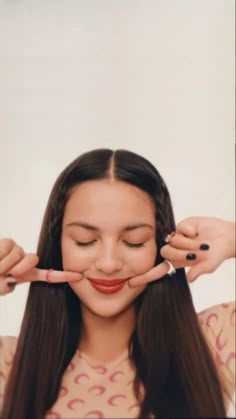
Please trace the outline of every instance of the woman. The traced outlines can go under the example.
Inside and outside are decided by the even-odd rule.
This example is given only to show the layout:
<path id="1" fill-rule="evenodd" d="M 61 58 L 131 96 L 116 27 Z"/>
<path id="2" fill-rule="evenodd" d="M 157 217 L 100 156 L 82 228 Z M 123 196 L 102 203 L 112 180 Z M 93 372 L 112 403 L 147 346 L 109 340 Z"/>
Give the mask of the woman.
<path id="1" fill-rule="evenodd" d="M 232 256 L 233 242 L 232 224 L 218 220 L 193 218 L 180 223 L 176 230 L 169 193 L 163 180 L 154 166 L 142 157 L 128 151 L 101 149 L 86 153 L 75 160 L 61 174 L 53 187 L 44 218 L 36 254 L 27 255 L 11 240 L 2 241 L 1 268 L 1 294 L 5 293 L 14 282 L 31 281 L 29 293 L 19 339 L 3 338 L 3 364 L 4 397 L 3 418 L 120 418 L 172 416 L 177 417 L 225 416 L 229 400 L 233 392 L 233 376 L 232 363 L 223 359 L 216 344 L 215 330 L 222 324 L 228 340 L 224 354 L 232 351 L 233 303 L 218 307 L 218 313 L 214 314 L 215 308 L 206 311 L 197 317 L 183 266 L 190 266 L 188 274 L 190 281 L 206 271 L 213 271 L 224 259 Z M 208 321 L 212 315 L 220 317 L 214 329 Z M 169 260 L 176 270 L 169 271 L 170 265 L 165 259 Z"/>

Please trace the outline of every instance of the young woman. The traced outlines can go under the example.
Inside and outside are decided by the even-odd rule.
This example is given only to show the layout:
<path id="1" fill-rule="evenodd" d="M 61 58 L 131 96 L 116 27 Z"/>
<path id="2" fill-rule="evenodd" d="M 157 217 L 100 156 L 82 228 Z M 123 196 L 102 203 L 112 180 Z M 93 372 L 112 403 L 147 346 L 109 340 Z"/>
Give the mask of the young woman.
<path id="1" fill-rule="evenodd" d="M 203 273 L 212 272 L 226 259 L 235 255 L 233 223 L 211 218 L 189 218 L 176 226 L 167 187 L 155 167 L 143 157 L 125 150 L 100 149 L 85 153 L 70 164 L 59 176 L 50 195 L 39 239 L 37 254 L 27 254 L 11 239 L 2 239 L 0 243 L 0 294 L 11 292 L 16 284 L 27 281 L 31 282 L 28 298 L 19 338 L 2 337 L 1 388 L 3 392 L 3 419 L 34 418 L 115 418 L 188 417 L 225 417 L 234 389 L 234 343 L 235 303 L 223 304 L 196 314 L 188 283 Z M 183 267 L 189 267 L 187 278 Z"/>

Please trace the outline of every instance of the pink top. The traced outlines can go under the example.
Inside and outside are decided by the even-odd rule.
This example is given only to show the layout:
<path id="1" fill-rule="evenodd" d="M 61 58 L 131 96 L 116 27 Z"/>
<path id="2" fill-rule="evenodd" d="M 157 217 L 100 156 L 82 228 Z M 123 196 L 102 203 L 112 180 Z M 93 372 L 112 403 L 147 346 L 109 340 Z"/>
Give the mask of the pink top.
<path id="1" fill-rule="evenodd" d="M 63 377 L 61 387 L 57 401 L 46 415 L 45 419 L 100 418 L 137 418 L 139 413 L 139 406 L 134 394 L 132 385 L 135 373 L 135 369 L 128 356 L 128 350 L 124 351 L 119 358 L 112 362 L 99 364 L 95 363 L 84 354 L 78 350 L 75 354 Z M 199 320 L 204 334 L 210 346 L 214 358 L 218 368 L 222 372 L 226 375 L 230 383 L 230 389 L 232 396 L 235 390 L 235 302 L 230 302 L 212 307 L 198 314 Z M 10 337 L 3 337 L 1 340 L 2 344 L 1 349 L 2 353 L 0 357 L 1 369 L 1 386 L 0 388 L 3 393 L 12 362 L 16 345 L 17 339 Z M 235 406 L 230 405 L 230 412 L 235 411 Z M 230 404 L 227 400 L 227 410 Z"/>
<path id="2" fill-rule="evenodd" d="M 132 386 L 135 373 L 135 370 L 130 361 L 128 355 L 128 351 L 125 351 L 115 362 L 98 364 L 93 362 L 84 354 L 78 350 L 64 375 L 60 393 L 57 401 L 46 417 L 51 419 L 62 418 L 70 418 L 74 417 L 79 418 L 133 418 L 137 416 L 139 411 L 139 406 L 134 396 Z"/>

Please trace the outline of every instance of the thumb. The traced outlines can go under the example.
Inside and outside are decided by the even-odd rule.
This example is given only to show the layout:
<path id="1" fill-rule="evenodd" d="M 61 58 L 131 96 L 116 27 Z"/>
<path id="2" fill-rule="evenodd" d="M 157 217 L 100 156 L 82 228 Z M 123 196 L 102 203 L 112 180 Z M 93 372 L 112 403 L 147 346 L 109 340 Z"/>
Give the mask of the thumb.
<path id="1" fill-rule="evenodd" d="M 187 275 L 187 279 L 190 283 L 195 281 L 200 275 L 207 274 L 213 272 L 213 268 L 212 271 L 209 267 L 209 263 L 208 261 L 204 261 L 202 262 L 192 266 L 188 271 L 186 277 Z"/>

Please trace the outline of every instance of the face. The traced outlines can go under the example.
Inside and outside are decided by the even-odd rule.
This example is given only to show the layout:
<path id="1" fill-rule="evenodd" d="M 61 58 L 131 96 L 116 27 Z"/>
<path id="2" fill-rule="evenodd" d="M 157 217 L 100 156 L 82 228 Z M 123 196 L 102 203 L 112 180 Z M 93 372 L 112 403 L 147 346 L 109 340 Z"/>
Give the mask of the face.
<path id="1" fill-rule="evenodd" d="M 136 298 L 146 287 L 131 288 L 128 284 L 128 279 L 148 271 L 155 263 L 157 248 L 155 238 L 155 232 L 156 226 L 154 212 L 154 205 L 149 195 L 134 186 L 124 182 L 111 180 L 95 180 L 82 183 L 74 188 L 66 206 L 63 221 L 61 242 L 63 266 L 64 270 L 82 272 L 84 275 L 83 280 L 69 284 L 80 299 L 82 309 L 86 309 L 98 316 L 105 317 L 112 317 L 124 311 L 134 304 Z M 113 280 L 123 281 L 119 285 L 110 286 Z M 103 286 L 95 281 L 104 280 L 108 286 Z"/>

